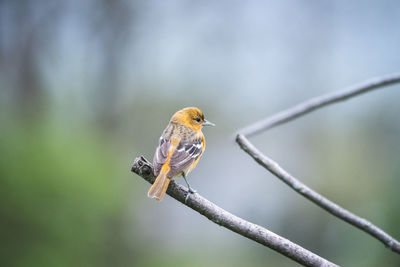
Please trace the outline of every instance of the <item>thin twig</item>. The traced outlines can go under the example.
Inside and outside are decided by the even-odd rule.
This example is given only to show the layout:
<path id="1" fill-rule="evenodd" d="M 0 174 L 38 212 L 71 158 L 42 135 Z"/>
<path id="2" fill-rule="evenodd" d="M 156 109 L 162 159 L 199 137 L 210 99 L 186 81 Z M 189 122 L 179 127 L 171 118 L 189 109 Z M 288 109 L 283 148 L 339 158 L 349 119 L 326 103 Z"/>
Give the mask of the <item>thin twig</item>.
<path id="1" fill-rule="evenodd" d="M 203 215 L 215 223 L 252 240 L 270 248 L 284 255 L 305 266 L 338 266 L 333 263 L 278 235 L 260 226 L 247 221 L 226 211 L 198 194 L 191 194 L 187 202 L 184 201 L 187 194 L 187 189 L 184 187 L 172 181 L 168 187 L 167 194 L 174 198 L 183 204 L 189 207 Z M 143 178 L 150 183 L 153 183 L 155 179 L 152 169 L 152 165 L 143 157 L 138 157 L 135 160 L 131 170 Z"/>
<path id="2" fill-rule="evenodd" d="M 319 108 L 338 102 L 346 100 L 350 98 L 369 91 L 400 82 L 400 72 L 388 75 L 374 78 L 359 84 L 343 90 L 317 97 L 312 98 L 304 102 L 278 113 L 252 124 L 238 131 L 238 133 L 248 137 L 252 136 L 265 130 L 269 129 L 297 118 Z"/>
<path id="3" fill-rule="evenodd" d="M 379 240 L 394 251 L 400 254 L 400 243 L 381 229 L 377 227 L 367 220 L 360 217 L 334 203 L 311 189 L 287 172 L 274 161 L 261 153 L 254 145 L 249 142 L 247 138 L 239 134 L 237 137 L 237 141 L 241 148 L 245 151 L 261 165 L 267 169 L 273 174 L 287 184 L 297 192 L 313 202 L 330 213 L 368 233 Z"/>
<path id="4" fill-rule="evenodd" d="M 358 216 L 334 203 L 311 189 L 287 172 L 274 161 L 266 156 L 253 145 L 249 141 L 245 136 L 250 136 L 273 127 L 292 120 L 319 108 L 356 96 L 363 93 L 389 85 L 400 82 L 400 72 L 382 77 L 373 79 L 345 90 L 322 96 L 316 97 L 253 124 L 245 128 L 237 135 L 236 140 L 240 147 L 252 157 L 257 162 L 296 191 L 308 199 L 335 216 L 343 220 L 364 231 L 382 242 L 387 247 L 393 251 L 400 254 L 400 242 L 395 239 L 381 229 L 370 222 Z"/>

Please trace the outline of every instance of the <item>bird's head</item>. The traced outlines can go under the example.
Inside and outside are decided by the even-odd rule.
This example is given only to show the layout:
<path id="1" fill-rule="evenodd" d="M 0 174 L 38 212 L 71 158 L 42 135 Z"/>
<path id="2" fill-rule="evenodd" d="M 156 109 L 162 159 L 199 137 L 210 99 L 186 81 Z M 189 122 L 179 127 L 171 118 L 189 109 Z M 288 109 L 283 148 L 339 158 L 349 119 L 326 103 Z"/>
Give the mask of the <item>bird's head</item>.
<path id="1" fill-rule="evenodd" d="M 195 107 L 188 107 L 178 111 L 172 116 L 171 121 L 178 123 L 183 124 L 191 128 L 196 131 L 197 131 L 201 130 L 203 126 L 215 126 L 214 124 L 206 120 L 202 111 L 199 109 Z"/>

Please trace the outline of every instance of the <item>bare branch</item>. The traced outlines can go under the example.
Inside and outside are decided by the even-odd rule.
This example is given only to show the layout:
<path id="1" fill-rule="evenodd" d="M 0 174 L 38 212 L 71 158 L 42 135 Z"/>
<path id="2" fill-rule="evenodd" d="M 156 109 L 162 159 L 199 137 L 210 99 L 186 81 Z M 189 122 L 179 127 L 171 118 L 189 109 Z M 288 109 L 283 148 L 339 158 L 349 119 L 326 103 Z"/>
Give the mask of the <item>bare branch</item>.
<path id="1" fill-rule="evenodd" d="M 356 215 L 334 203 L 311 189 L 287 172 L 274 161 L 263 154 L 246 139 L 243 135 L 239 134 L 236 139 L 241 148 L 245 151 L 261 165 L 267 169 L 277 177 L 287 184 L 297 192 L 335 216 L 351 224 L 368 233 L 379 240 L 394 251 L 400 254 L 400 243 L 385 232 L 368 221 Z"/>
<path id="2" fill-rule="evenodd" d="M 322 96 L 312 98 L 304 102 L 264 119 L 254 123 L 240 130 L 239 134 L 249 137 L 261 132 L 292 120 L 308 113 L 312 111 L 334 103 L 336 103 L 369 91 L 400 82 L 400 73 L 395 73 L 381 77 L 377 77 L 346 89 Z"/>
<path id="3" fill-rule="evenodd" d="M 185 197 L 188 189 L 172 181 L 168 187 L 167 194 L 174 198 L 183 204 L 189 207 L 203 215 L 215 223 L 252 240 L 272 249 L 284 255 L 305 266 L 338 266 L 333 263 L 278 235 L 260 226 L 247 221 L 228 212 L 196 193 L 191 195 L 185 204 Z M 152 169 L 152 165 L 143 156 L 135 159 L 134 163 L 131 170 L 143 178 L 150 183 L 153 183 L 155 179 Z"/>
<path id="4" fill-rule="evenodd" d="M 379 78 L 375 78 L 368 81 L 345 90 L 322 96 L 313 98 L 309 100 L 253 124 L 245 128 L 237 135 L 236 140 L 240 147 L 247 153 L 257 162 L 300 194 L 335 216 L 343 220 L 364 231 L 382 242 L 387 247 L 393 251 L 400 254 L 400 242 L 389 235 L 381 229 L 370 222 L 356 215 L 334 203 L 311 189 L 287 172 L 274 161 L 266 156 L 255 147 L 245 136 L 254 135 L 262 131 L 292 120 L 319 108 L 356 96 L 363 93 L 389 85 L 400 82 L 400 73 L 396 73 Z"/>

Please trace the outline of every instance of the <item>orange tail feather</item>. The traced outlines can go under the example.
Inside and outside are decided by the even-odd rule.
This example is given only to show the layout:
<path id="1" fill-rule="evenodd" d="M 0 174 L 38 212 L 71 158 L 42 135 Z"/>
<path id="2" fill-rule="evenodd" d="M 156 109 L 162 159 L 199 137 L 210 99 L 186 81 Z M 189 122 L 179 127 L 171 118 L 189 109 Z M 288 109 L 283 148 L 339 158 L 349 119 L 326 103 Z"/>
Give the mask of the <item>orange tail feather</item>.
<path id="1" fill-rule="evenodd" d="M 168 186 L 170 182 L 170 179 L 166 177 L 166 172 L 161 172 L 153 184 L 150 188 L 148 192 L 148 197 L 151 198 L 156 198 L 157 201 L 161 201 L 164 196 L 166 193 Z"/>

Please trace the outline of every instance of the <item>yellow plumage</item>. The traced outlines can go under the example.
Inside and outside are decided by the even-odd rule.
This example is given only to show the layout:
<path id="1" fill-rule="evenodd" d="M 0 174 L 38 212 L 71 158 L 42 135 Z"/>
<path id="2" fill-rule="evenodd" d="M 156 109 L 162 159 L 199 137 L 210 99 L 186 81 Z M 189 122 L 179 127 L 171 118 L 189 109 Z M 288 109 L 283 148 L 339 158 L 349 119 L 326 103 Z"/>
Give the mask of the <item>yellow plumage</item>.
<path id="1" fill-rule="evenodd" d="M 197 165 L 197 164 L 205 148 L 205 139 L 201 130 L 203 126 L 210 125 L 214 125 L 204 119 L 204 114 L 197 108 L 191 107 L 180 110 L 173 115 L 168 125 L 161 136 L 159 145 L 156 150 L 153 162 L 154 172 L 157 177 L 154 183 L 148 191 L 148 197 L 161 201 L 165 194 L 171 179 L 182 175 L 187 183 L 185 176 Z M 191 189 L 188 183 L 189 191 Z"/>

